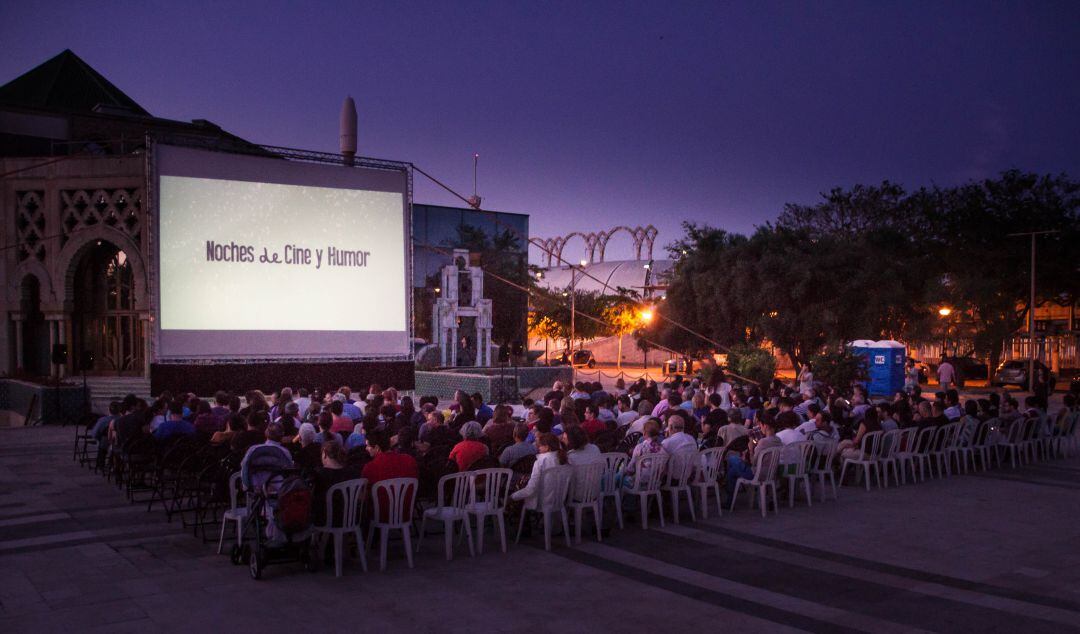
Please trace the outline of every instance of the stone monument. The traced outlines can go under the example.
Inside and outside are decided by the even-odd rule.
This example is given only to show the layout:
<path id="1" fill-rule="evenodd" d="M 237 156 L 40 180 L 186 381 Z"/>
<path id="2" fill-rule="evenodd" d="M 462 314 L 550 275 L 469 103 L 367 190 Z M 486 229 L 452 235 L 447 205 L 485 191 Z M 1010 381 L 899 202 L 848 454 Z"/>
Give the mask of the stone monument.
<path id="1" fill-rule="evenodd" d="M 441 366 L 491 366 L 492 300 L 483 298 L 483 272 L 480 266 L 469 266 L 469 251 L 457 248 L 453 252 L 453 263 L 442 268 L 441 275 L 441 295 L 435 302 L 432 313 L 432 331 L 434 335 L 434 344 L 439 347 Z"/>

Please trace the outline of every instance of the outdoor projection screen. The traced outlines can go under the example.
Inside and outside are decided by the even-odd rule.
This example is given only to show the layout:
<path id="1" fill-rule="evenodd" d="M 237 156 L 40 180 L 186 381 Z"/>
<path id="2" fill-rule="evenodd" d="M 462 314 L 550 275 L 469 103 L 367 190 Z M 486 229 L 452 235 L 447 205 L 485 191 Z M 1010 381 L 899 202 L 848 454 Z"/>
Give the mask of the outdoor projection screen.
<path id="1" fill-rule="evenodd" d="M 159 145 L 155 147 L 158 217 L 155 245 L 158 253 L 155 294 L 157 308 L 155 357 L 159 359 L 316 358 L 361 358 L 400 357 L 410 354 L 407 279 L 410 246 L 406 173 L 402 170 L 340 167 Z"/>

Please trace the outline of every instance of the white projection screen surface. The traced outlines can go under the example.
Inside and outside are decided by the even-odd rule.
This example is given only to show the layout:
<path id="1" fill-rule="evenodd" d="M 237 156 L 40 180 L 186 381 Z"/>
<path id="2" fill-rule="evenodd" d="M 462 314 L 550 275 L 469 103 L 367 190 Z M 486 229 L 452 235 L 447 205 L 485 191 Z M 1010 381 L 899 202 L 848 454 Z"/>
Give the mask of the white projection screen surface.
<path id="1" fill-rule="evenodd" d="M 410 246 L 406 172 L 391 169 L 349 168 L 159 145 L 154 149 L 157 175 L 157 308 L 155 357 L 159 359 L 326 358 L 398 358 L 410 355 L 408 273 Z"/>

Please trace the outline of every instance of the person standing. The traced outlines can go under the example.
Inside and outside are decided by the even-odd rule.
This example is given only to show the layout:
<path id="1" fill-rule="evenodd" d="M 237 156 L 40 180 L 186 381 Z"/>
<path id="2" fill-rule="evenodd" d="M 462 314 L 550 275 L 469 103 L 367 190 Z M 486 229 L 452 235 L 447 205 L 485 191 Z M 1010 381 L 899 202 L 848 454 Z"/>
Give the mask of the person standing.
<path id="1" fill-rule="evenodd" d="M 937 370 L 937 376 L 939 384 L 941 390 L 945 390 L 952 386 L 955 382 L 956 376 L 954 367 L 943 354 Z"/>
<path id="2" fill-rule="evenodd" d="M 1044 411 L 1048 411 L 1049 383 L 1046 372 L 1043 368 L 1035 367 L 1034 380 L 1032 383 L 1032 393 L 1036 400 L 1039 408 Z"/>
<path id="3" fill-rule="evenodd" d="M 802 366 L 801 370 L 798 376 L 799 388 L 800 393 L 805 394 L 813 390 L 814 376 L 812 370 L 812 365 L 808 362 Z"/>
<path id="4" fill-rule="evenodd" d="M 910 395 L 919 384 L 919 370 L 913 359 L 908 358 L 905 374 L 904 391 Z"/>

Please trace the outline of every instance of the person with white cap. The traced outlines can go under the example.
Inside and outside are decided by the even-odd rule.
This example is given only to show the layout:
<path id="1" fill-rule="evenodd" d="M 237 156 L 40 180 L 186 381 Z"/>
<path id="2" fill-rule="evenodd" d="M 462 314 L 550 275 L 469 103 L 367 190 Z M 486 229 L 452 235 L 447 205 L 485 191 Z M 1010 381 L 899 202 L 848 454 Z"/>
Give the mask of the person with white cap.
<path id="1" fill-rule="evenodd" d="M 459 472 L 468 470 L 471 465 L 481 458 L 488 455 L 488 446 L 479 440 L 482 436 L 482 427 L 477 421 L 469 421 L 463 425 L 460 431 L 463 439 L 453 447 L 448 457 L 457 463 Z"/>

